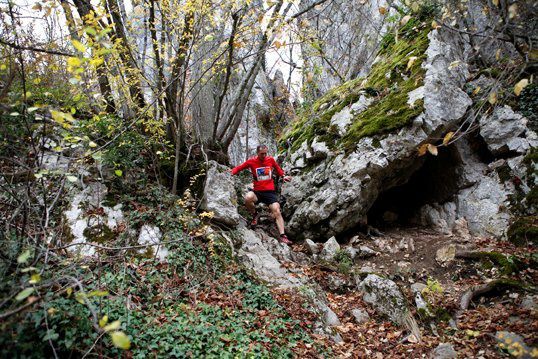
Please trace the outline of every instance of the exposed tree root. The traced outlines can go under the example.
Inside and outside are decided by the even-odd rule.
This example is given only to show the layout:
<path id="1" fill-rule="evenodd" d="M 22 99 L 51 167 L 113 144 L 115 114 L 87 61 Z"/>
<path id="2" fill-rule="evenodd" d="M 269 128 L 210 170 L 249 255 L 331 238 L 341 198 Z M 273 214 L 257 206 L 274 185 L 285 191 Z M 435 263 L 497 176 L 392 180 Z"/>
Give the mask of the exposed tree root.
<path id="1" fill-rule="evenodd" d="M 460 310 L 467 310 L 473 300 L 485 295 L 498 293 L 499 294 L 504 290 L 512 288 L 534 292 L 537 290 L 534 288 L 521 282 L 515 280 L 503 278 L 504 279 L 498 279 L 482 285 L 475 286 L 468 290 L 464 293 L 460 300 Z"/>

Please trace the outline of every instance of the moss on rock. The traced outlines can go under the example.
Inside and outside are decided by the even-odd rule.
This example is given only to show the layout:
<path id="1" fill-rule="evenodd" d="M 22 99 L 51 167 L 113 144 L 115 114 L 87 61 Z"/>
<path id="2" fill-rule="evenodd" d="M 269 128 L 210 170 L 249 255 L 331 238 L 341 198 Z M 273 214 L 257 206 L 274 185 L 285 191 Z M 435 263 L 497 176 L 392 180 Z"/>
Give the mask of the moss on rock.
<path id="1" fill-rule="evenodd" d="M 408 104 L 408 93 L 423 85 L 425 71 L 421 65 L 426 58 L 426 52 L 429 42 L 427 37 L 429 30 L 427 26 L 411 21 L 398 30 L 398 36 L 389 35 L 384 39 L 376 62 L 367 78 L 357 78 L 349 81 L 329 91 L 311 106 L 306 108 L 298 115 L 298 119 L 280 141 L 282 145 L 291 142 L 291 150 L 296 151 L 305 140 L 309 144 L 316 137 L 325 142 L 332 149 L 343 149 L 347 151 L 353 150 L 358 140 L 364 137 L 388 133 L 411 123 L 413 119 L 423 111 L 423 101 L 419 100 L 412 105 Z M 330 123 L 333 116 L 348 106 L 358 101 L 363 96 L 376 96 L 375 102 L 368 108 L 354 117 L 344 137 L 340 138 L 336 129 Z"/>
<path id="2" fill-rule="evenodd" d="M 538 245 L 538 216 L 528 216 L 526 217 L 521 217 L 514 222 L 514 223 L 510 225 L 507 235 L 510 242 L 518 246 L 523 246 L 533 243 L 531 244 Z"/>

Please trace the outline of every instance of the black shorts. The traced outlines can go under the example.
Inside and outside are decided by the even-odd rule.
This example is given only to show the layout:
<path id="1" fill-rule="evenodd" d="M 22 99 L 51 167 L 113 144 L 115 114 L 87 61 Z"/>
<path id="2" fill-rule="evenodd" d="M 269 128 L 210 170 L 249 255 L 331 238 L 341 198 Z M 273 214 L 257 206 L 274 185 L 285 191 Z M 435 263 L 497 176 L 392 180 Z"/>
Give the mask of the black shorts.
<path id="1" fill-rule="evenodd" d="M 278 202 L 278 197 L 276 192 L 274 191 L 253 191 L 258 199 L 257 203 L 263 203 L 267 205 L 270 205 Z"/>

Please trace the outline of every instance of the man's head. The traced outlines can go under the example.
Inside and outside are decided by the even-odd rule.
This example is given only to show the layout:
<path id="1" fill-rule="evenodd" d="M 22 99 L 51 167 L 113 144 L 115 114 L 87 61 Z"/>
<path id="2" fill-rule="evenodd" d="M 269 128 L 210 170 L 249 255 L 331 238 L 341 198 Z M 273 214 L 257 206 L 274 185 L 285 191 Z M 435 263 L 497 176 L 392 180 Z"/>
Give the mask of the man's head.
<path id="1" fill-rule="evenodd" d="M 268 149 L 266 145 L 258 145 L 256 149 L 257 151 L 257 155 L 260 160 L 264 160 L 265 159 L 267 155 Z"/>

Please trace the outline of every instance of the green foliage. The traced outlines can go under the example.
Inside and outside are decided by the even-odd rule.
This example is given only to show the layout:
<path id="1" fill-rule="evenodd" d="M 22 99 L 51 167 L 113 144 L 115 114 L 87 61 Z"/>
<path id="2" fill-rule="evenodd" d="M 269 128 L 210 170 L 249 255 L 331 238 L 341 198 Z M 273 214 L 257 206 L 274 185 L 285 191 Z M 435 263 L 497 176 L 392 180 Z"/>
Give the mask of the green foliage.
<path id="1" fill-rule="evenodd" d="M 529 120 L 528 127 L 534 131 L 538 131 L 538 84 L 530 84 L 523 90 L 519 98 L 519 104 L 518 102 L 519 111 Z"/>
<path id="2" fill-rule="evenodd" d="M 336 253 L 335 257 L 335 261 L 337 265 L 339 271 L 344 274 L 349 274 L 353 265 L 353 261 L 349 253 L 343 250 L 338 250 Z"/>

